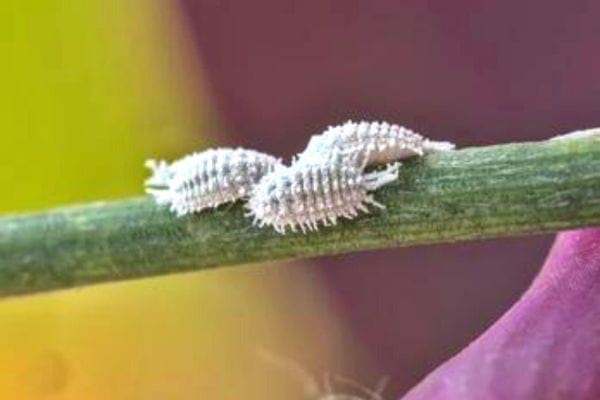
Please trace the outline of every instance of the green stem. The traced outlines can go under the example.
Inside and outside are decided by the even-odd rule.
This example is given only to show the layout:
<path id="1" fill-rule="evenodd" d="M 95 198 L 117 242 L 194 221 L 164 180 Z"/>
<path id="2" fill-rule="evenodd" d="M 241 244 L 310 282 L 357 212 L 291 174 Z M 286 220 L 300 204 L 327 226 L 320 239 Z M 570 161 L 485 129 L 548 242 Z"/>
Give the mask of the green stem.
<path id="1" fill-rule="evenodd" d="M 398 182 L 380 189 L 374 196 L 388 208 L 316 232 L 280 235 L 271 229 L 254 227 L 244 215 L 241 204 L 223 206 L 216 210 L 180 218 L 156 206 L 149 197 L 61 208 L 42 213 L 0 217 L 0 295 L 27 293 L 77 286 L 98 282 L 123 280 L 212 267 L 281 259 L 301 258 L 379 248 L 414 245 L 537 233 L 600 224 L 600 140 L 597 135 L 564 140 L 502 145 L 466 149 L 433 155 L 407 162 L 402 168 Z"/>

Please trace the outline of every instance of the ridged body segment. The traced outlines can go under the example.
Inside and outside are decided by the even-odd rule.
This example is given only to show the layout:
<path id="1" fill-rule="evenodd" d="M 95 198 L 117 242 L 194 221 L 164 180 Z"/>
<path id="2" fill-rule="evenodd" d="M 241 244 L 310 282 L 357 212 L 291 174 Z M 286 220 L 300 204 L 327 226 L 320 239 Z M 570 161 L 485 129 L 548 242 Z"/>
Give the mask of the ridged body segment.
<path id="1" fill-rule="evenodd" d="M 360 211 L 368 213 L 368 204 L 383 208 L 381 204 L 377 203 L 369 192 L 397 179 L 398 165 L 391 165 L 386 170 L 363 174 L 364 165 L 358 167 L 353 163 L 348 164 L 345 160 L 322 160 L 324 161 L 307 164 L 295 163 L 288 167 L 280 167 L 265 177 L 256 185 L 248 202 L 247 207 L 256 224 L 260 226 L 269 225 L 279 232 L 284 234 L 287 228 L 296 231 L 299 227 L 304 233 L 306 229 L 317 230 L 320 223 L 324 225 L 336 224 L 339 217 L 351 219 L 357 216 Z"/>
<path id="2" fill-rule="evenodd" d="M 361 163 L 366 156 L 366 165 L 378 165 L 385 164 L 414 156 L 419 156 L 430 153 L 454 149 L 454 144 L 447 142 L 440 142 L 432 141 L 413 131 L 398 125 L 381 122 L 355 122 L 349 121 L 344 124 L 330 127 L 324 132 L 311 138 L 305 150 L 299 154 L 296 162 L 305 163 L 311 163 L 315 160 L 322 160 L 332 156 L 336 157 L 338 153 L 349 155 L 358 154 L 357 160 Z"/>
<path id="3" fill-rule="evenodd" d="M 192 154 L 170 164 L 160 161 L 149 160 L 146 164 L 154 173 L 145 183 L 147 192 L 153 196 L 158 204 L 166 205 L 179 216 L 211 208 L 249 196 L 254 185 L 264 176 L 281 166 L 281 161 L 273 156 L 252 150 L 242 149 L 218 148 Z"/>
<path id="4" fill-rule="evenodd" d="M 455 146 L 448 142 L 432 141 L 406 128 L 383 122 L 349 122 L 330 128 L 320 134 L 312 137 L 305 150 L 294 159 L 291 166 L 284 166 L 278 158 L 252 150 L 220 148 L 192 154 L 170 164 L 164 161 L 149 160 L 146 164 L 154 174 L 145 182 L 146 192 L 152 195 L 158 204 L 165 205 L 179 216 L 216 207 L 225 203 L 247 198 L 248 215 L 254 217 L 254 224 L 271 226 L 282 234 L 288 229 L 317 230 L 322 225 L 336 224 L 340 217 L 352 219 L 362 212 L 369 213 L 368 205 L 385 208 L 375 200 L 370 192 L 397 179 L 400 165 L 399 160 L 429 153 L 452 150 Z M 385 169 L 365 173 L 366 166 L 386 165 Z"/>

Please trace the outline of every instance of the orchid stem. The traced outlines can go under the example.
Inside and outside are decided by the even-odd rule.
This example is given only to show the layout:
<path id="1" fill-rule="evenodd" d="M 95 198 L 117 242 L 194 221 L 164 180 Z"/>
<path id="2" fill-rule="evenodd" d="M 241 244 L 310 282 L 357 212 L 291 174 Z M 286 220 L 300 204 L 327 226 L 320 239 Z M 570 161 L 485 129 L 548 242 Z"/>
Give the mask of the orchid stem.
<path id="1" fill-rule="evenodd" d="M 109 282 L 220 266 L 337 254 L 370 249 L 416 245 L 539 233 L 600 224 L 600 137 L 596 135 L 576 135 L 562 140 L 507 144 L 465 149 L 430 155 L 403 163 L 398 181 L 374 192 L 376 200 L 386 206 L 385 210 L 373 209 L 371 213 L 350 221 L 342 221 L 337 226 L 321 228 L 319 232 L 278 234 L 273 229 L 253 226 L 239 203 L 181 218 L 156 205 L 150 197 L 65 207 L 40 213 L 0 217 L 0 296 L 31 293 L 80 286 L 98 282 Z"/>

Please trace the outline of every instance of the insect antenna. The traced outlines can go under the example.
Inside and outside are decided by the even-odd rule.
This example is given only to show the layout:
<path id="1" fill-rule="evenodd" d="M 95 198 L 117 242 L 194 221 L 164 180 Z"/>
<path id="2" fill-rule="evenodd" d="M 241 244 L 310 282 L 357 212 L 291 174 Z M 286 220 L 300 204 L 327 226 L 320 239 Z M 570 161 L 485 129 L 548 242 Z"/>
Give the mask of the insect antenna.
<path id="1" fill-rule="evenodd" d="M 382 394 L 386 386 L 388 381 L 388 377 L 384 377 L 380 379 L 375 388 L 376 389 L 371 389 L 365 386 L 354 380 L 340 375 L 334 374 L 329 374 L 329 381 L 336 381 L 346 385 L 357 390 L 368 397 L 369 400 L 383 400 Z"/>
<path id="2" fill-rule="evenodd" d="M 291 359 L 282 356 L 276 355 L 269 351 L 261 348 L 258 348 L 257 353 L 259 358 L 285 372 L 292 378 L 299 382 L 302 386 L 305 395 L 307 399 L 319 399 L 321 393 L 318 382 L 314 377 L 307 372 L 308 371 L 298 363 Z"/>

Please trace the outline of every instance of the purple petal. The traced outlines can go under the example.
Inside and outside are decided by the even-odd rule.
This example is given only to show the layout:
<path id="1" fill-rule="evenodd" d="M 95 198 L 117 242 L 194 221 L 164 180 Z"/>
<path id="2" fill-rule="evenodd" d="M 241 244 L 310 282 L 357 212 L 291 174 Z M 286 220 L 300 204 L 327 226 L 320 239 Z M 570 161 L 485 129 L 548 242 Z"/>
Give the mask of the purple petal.
<path id="1" fill-rule="evenodd" d="M 460 353 L 437 369 L 406 395 L 405 400 L 429 399 L 600 399 L 600 229 L 596 228 L 560 233 L 540 273 L 526 293 L 507 313 L 480 337 Z"/>

